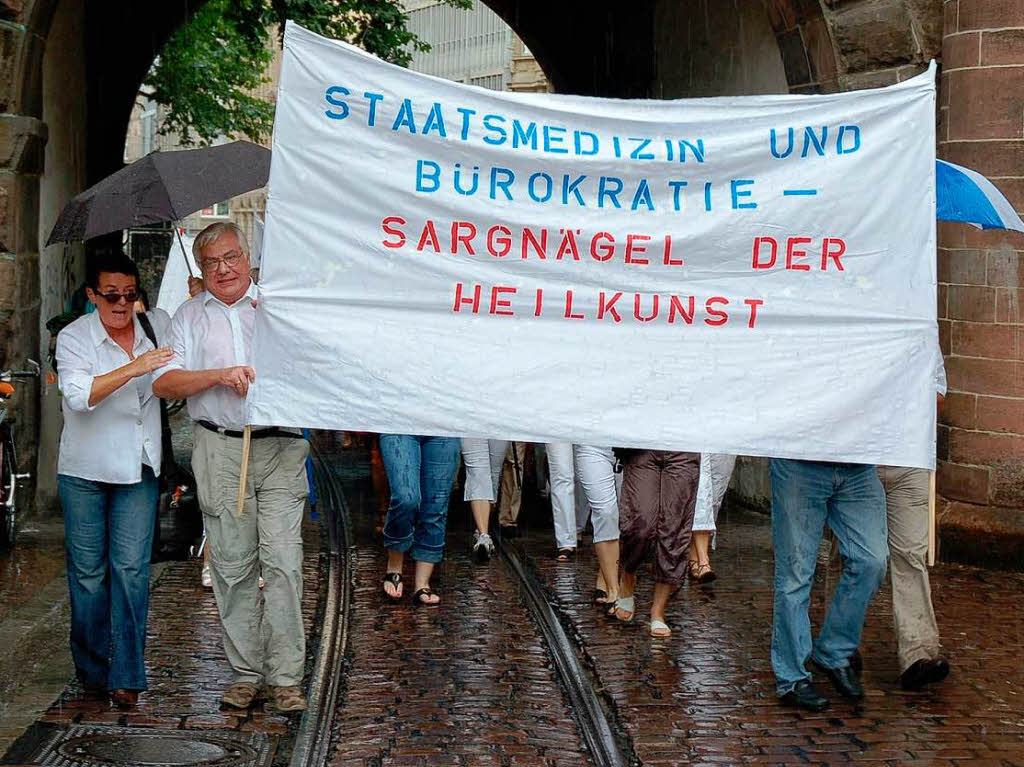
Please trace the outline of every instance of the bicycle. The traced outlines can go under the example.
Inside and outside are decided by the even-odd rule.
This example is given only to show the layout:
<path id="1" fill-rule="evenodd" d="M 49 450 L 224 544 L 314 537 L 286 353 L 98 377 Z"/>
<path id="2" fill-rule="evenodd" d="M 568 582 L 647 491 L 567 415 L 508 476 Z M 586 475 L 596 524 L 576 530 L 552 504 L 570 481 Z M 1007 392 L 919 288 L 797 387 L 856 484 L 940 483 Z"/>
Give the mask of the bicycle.
<path id="1" fill-rule="evenodd" d="M 2 514 L 2 529 L 0 529 L 0 549 L 8 549 L 13 547 L 16 535 L 17 513 L 17 501 L 19 484 L 31 478 L 30 473 L 18 473 L 17 456 L 11 426 L 12 422 L 7 413 L 6 403 L 13 395 L 16 389 L 11 380 L 37 378 L 40 374 L 39 364 L 32 360 L 28 360 L 29 370 L 19 371 L 12 370 L 0 372 L 0 514 Z"/>

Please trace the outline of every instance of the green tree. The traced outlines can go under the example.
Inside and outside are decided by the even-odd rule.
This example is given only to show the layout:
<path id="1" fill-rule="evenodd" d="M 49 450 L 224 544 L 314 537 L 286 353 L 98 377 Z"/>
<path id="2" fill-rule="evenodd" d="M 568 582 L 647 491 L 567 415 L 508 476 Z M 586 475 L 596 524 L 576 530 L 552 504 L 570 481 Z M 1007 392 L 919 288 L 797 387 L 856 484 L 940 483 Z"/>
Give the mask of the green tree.
<path id="1" fill-rule="evenodd" d="M 220 136 L 244 135 L 259 141 L 270 135 L 274 105 L 254 95 L 255 88 L 268 81 L 263 73 L 273 56 L 270 30 L 276 25 L 283 32 L 285 20 L 293 20 L 319 34 L 353 43 L 389 62 L 406 66 L 414 50 L 425 51 L 430 48 L 406 28 L 408 18 L 397 0 L 208 0 L 188 23 L 173 34 L 143 81 L 152 99 L 168 108 L 160 133 L 177 133 L 184 145 L 208 144 Z M 451 6 L 470 8 L 473 0 L 443 0 Z"/>

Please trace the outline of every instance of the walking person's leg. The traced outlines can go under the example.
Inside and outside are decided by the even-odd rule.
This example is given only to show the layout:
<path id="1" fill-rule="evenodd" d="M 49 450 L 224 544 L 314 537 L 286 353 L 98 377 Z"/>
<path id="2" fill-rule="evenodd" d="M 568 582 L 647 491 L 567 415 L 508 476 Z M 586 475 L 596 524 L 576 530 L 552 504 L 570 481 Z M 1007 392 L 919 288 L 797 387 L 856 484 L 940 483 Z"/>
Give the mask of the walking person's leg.
<path id="1" fill-rule="evenodd" d="M 98 694 L 108 690 L 110 646 L 110 609 L 107 524 L 108 510 L 108 492 L 105 484 L 66 475 L 58 475 L 58 490 L 65 522 L 65 547 L 71 614 L 70 644 L 77 677 L 89 693 Z"/>
<path id="2" fill-rule="evenodd" d="M 717 517 L 735 465 L 736 456 L 725 454 L 702 454 L 697 499 L 688 569 L 692 582 L 707 583 L 718 578 L 711 565 L 710 552 L 717 529 Z"/>
<path id="3" fill-rule="evenodd" d="M 459 439 L 444 437 L 422 437 L 421 441 L 422 459 L 420 482 L 422 490 L 422 500 L 415 528 L 415 537 L 412 549 L 412 557 L 416 561 L 413 597 L 417 604 L 434 605 L 440 603 L 440 597 L 430 589 L 430 580 L 434 567 L 443 557 L 448 507 L 459 454 Z"/>
<path id="4" fill-rule="evenodd" d="M 234 673 L 234 681 L 222 696 L 222 703 L 235 708 L 248 708 L 257 697 L 264 680 L 263 643 L 257 609 L 260 597 L 258 584 L 259 574 L 257 511 L 254 483 L 247 482 L 242 515 L 236 516 L 242 440 L 195 428 L 192 462 L 199 504 L 203 514 L 210 556 L 213 589 L 220 616 L 225 653 Z"/>
<path id="5" fill-rule="evenodd" d="M 571 443 L 548 443 L 546 447 L 550 492 L 556 544 L 557 548 L 567 554 L 558 556 L 563 561 L 569 558 L 569 552 L 575 552 L 577 544 L 577 527 L 574 491 L 575 477 L 573 467 L 573 449 Z"/>
<path id="6" fill-rule="evenodd" d="M 664 451 L 660 453 L 659 496 L 653 541 L 654 555 L 652 574 L 655 584 L 652 600 L 650 634 L 656 637 L 667 637 L 672 633 L 666 622 L 665 610 L 671 595 L 677 591 L 683 580 L 686 572 L 701 464 L 700 453 Z"/>
<path id="7" fill-rule="evenodd" d="M 900 467 L 879 467 L 879 474 L 886 497 L 893 615 L 897 640 L 901 685 L 906 689 L 918 689 L 926 684 L 941 681 L 949 672 L 949 663 L 939 656 L 940 650 L 939 632 L 932 603 L 927 563 L 929 472 L 924 469 Z"/>
<path id="8" fill-rule="evenodd" d="M 498 507 L 499 517 L 499 524 L 504 535 L 514 536 L 516 532 L 518 516 L 521 508 L 523 475 L 525 468 L 526 442 L 512 442 L 508 454 L 508 459 L 503 462 L 500 477 L 500 490 Z"/>
<path id="9" fill-rule="evenodd" d="M 475 525 L 473 548 L 474 556 L 480 561 L 487 561 L 493 550 L 493 544 L 489 534 L 489 523 L 493 505 L 497 499 L 497 492 L 504 455 L 508 443 L 504 441 L 469 438 L 462 438 L 461 443 L 462 456 L 466 469 L 464 500 L 469 502 Z"/>
<path id="10" fill-rule="evenodd" d="M 109 686 L 115 693 L 115 703 L 122 706 L 133 705 L 135 701 L 130 693 L 147 689 L 144 659 L 150 590 L 150 555 L 160 484 L 152 469 L 144 465 L 140 482 L 129 485 L 113 485 L 109 493 L 109 543 L 111 642 Z"/>
<path id="11" fill-rule="evenodd" d="M 618 596 L 614 611 L 615 617 L 622 621 L 631 621 L 635 614 L 635 595 L 636 575 L 653 541 L 657 525 L 658 508 L 660 503 L 661 470 L 657 451 L 644 450 L 634 454 L 624 463 L 622 488 L 619 500 L 620 552 L 621 568 Z"/>
<path id="12" fill-rule="evenodd" d="M 791 699 L 790 693 L 797 695 L 810 684 L 811 676 L 805 665 L 812 648 L 810 619 L 808 613 L 811 585 L 814 573 L 817 553 L 827 514 L 826 503 L 832 492 L 834 465 L 778 458 L 771 460 L 772 502 L 772 537 L 775 569 L 771 661 L 776 680 L 777 693 L 785 703 L 803 706 L 801 699 Z M 822 708 L 828 702 L 816 695 L 819 703 L 808 708 Z"/>
<path id="13" fill-rule="evenodd" d="M 836 471 L 835 489 L 829 501 L 827 523 L 838 539 L 843 565 L 843 570 L 813 649 L 813 660 L 827 672 L 841 694 L 852 698 L 862 695 L 856 676 L 849 667 L 851 657 L 859 646 L 866 612 L 874 595 L 884 578 L 888 563 L 888 550 L 885 497 L 875 466 L 866 465 L 838 464 Z"/>
<path id="14" fill-rule="evenodd" d="M 254 441 L 251 472 L 256 487 L 260 566 L 264 581 L 262 626 L 265 639 L 265 679 L 277 709 L 286 712 L 305 710 L 306 703 L 300 688 L 305 662 L 305 635 L 302 618 L 303 564 L 302 521 L 309 489 L 305 467 L 309 449 L 306 439 L 277 437 Z"/>
<path id="15" fill-rule="evenodd" d="M 416 519 L 420 509 L 422 496 L 420 487 L 421 459 L 420 443 L 418 438 L 410 435 L 382 434 L 380 438 L 380 450 L 390 489 L 390 502 L 383 529 L 383 542 L 388 554 L 383 589 L 387 597 L 393 600 L 399 600 L 404 592 L 402 577 L 405 553 L 412 549 Z"/>
<path id="16" fill-rule="evenodd" d="M 618 595 L 619 525 L 617 492 L 614 472 L 615 458 L 611 448 L 577 445 L 575 449 L 576 468 L 591 511 L 594 530 L 594 548 L 601 577 L 608 597 L 596 601 L 605 604 L 613 604 Z"/>

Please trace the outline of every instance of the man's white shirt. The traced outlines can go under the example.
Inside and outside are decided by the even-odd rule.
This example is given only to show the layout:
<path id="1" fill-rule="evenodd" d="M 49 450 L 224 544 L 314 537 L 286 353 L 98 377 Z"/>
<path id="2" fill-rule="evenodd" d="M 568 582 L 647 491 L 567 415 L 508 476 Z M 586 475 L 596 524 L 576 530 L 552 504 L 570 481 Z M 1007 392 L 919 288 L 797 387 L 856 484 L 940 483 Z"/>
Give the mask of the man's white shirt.
<path id="1" fill-rule="evenodd" d="M 251 365 L 251 343 L 256 310 L 252 303 L 257 296 L 256 286 L 251 281 L 246 293 L 232 305 L 225 304 L 208 292 L 200 293 L 180 306 L 171 321 L 170 342 L 174 355 L 170 363 L 154 372 L 154 380 L 173 370 L 197 371 Z M 188 413 L 193 420 L 204 420 L 230 430 L 241 430 L 245 423 L 245 398 L 239 396 L 229 387 L 216 385 L 188 398 L 187 403 Z"/>

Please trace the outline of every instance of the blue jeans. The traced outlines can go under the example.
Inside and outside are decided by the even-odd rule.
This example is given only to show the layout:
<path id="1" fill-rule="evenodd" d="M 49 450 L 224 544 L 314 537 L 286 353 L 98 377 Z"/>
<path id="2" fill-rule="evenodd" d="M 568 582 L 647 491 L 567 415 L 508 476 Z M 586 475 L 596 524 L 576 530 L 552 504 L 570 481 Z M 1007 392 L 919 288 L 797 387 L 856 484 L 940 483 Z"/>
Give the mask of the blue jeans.
<path id="1" fill-rule="evenodd" d="M 391 499 L 383 531 L 384 546 L 391 551 L 411 552 L 412 559 L 437 564 L 443 557 L 447 512 L 460 449 L 460 440 L 455 438 L 384 434 L 380 438 L 380 448 L 390 487 Z"/>
<path id="2" fill-rule="evenodd" d="M 58 475 L 58 489 L 65 520 L 65 542 L 71 610 L 71 649 L 78 677 L 86 685 L 111 689 L 143 690 L 147 688 L 144 660 L 149 599 L 150 557 L 159 490 L 158 481 L 151 469 L 144 467 L 140 483 L 124 485 L 104 483 L 66 475 Z"/>
<path id="3" fill-rule="evenodd" d="M 875 466 L 837 463 L 772 459 L 772 528 L 775 566 L 773 627 L 771 659 L 780 697 L 794 688 L 799 681 L 812 677 L 804 665 L 809 657 L 826 668 L 844 668 L 859 645 L 867 608 L 886 574 L 888 550 L 885 496 Z M 844 569 L 817 639 L 812 646 L 808 609 L 818 550 L 826 522 L 838 538 Z"/>

